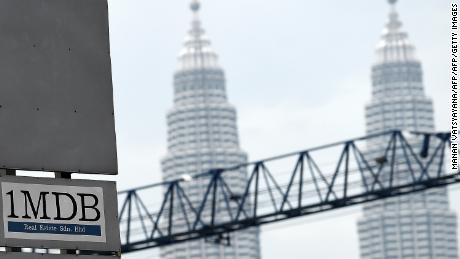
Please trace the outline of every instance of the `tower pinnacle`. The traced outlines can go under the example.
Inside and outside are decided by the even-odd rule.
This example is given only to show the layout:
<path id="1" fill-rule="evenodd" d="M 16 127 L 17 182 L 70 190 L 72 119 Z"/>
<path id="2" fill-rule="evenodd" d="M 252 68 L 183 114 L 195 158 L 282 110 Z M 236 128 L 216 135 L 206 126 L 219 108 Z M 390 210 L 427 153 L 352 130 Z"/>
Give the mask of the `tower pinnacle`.
<path id="1" fill-rule="evenodd" d="M 201 6 L 199 0 L 192 0 L 190 7 L 193 12 L 196 13 L 198 12 Z"/>
<path id="2" fill-rule="evenodd" d="M 388 1 L 391 5 L 395 5 L 397 2 L 397 0 L 388 0 Z"/>
<path id="3" fill-rule="evenodd" d="M 184 71 L 208 69 L 219 69 L 217 53 L 211 48 L 211 43 L 204 30 L 202 27 L 199 15 L 199 11 L 201 8 L 200 0 L 191 0 L 190 4 L 190 8 L 193 13 L 192 15 L 191 28 L 186 35 L 183 47 L 179 54 L 177 71 Z"/>

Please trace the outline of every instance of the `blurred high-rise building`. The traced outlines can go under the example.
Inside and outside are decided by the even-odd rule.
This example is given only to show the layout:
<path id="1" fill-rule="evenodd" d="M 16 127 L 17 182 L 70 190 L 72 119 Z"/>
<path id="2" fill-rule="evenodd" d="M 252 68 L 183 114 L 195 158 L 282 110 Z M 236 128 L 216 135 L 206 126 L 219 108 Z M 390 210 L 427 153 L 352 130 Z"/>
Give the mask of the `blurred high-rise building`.
<path id="1" fill-rule="evenodd" d="M 168 133 L 168 155 L 162 160 L 163 177 L 165 181 L 179 178 L 185 175 L 192 175 L 217 168 L 222 168 L 247 162 L 247 154 L 240 149 L 236 119 L 236 112 L 234 107 L 228 103 L 226 91 L 224 72 L 218 63 L 218 57 L 210 45 L 210 40 L 206 37 L 199 18 L 200 2 L 193 0 L 191 6 L 193 14 L 192 26 L 185 39 L 183 47 L 178 58 L 178 66 L 174 75 L 174 107 L 167 113 Z M 218 244 L 204 240 L 195 240 L 161 248 L 161 259 L 260 259 L 259 231 L 256 227 L 230 234 L 230 245 Z M 185 191 L 196 208 L 205 194 L 207 181 L 203 181 L 198 178 L 186 184 Z M 226 179 L 232 190 L 243 194 L 247 176 L 245 170 L 231 175 L 231 179 Z M 175 226 L 185 225 L 182 219 L 176 219 Z M 226 215 L 217 214 L 217 220 L 225 220 Z M 210 212 L 204 211 L 205 218 Z"/>
<path id="2" fill-rule="evenodd" d="M 457 238 L 457 221 L 456 214 L 449 209 L 447 188 L 437 188 L 423 192 L 367 203 L 363 208 L 363 216 L 358 223 L 361 259 L 458 259 Z M 366 108 L 366 125 L 368 134 L 389 130 L 397 129 L 411 131 L 430 132 L 434 131 L 433 107 L 432 102 L 424 93 L 423 78 L 421 63 L 415 55 L 415 48 L 408 40 L 408 35 L 404 32 L 395 7 L 396 0 L 390 0 L 391 10 L 389 17 L 389 21 L 386 25 L 376 51 L 377 60 L 372 69 L 372 99 Z M 396 182 L 402 183 L 409 181 L 411 176 L 407 163 L 396 164 L 394 176 Z M 382 139 L 368 144 L 368 153 L 377 157 L 384 153 L 388 139 Z M 427 172 L 431 174 L 438 172 Z"/>

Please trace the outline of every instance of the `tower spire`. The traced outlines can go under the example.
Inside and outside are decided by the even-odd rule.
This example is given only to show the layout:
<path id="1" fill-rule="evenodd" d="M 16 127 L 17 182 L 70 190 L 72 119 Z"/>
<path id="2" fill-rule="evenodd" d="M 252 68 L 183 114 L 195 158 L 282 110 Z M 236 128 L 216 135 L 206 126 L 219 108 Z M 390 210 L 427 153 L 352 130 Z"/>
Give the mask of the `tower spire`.
<path id="1" fill-rule="evenodd" d="M 190 32 L 196 36 L 200 36 L 203 32 L 201 28 L 201 22 L 199 18 L 199 12 L 201 8 L 201 2 L 200 4 L 199 0 L 192 0 L 190 6 L 190 8 L 193 14 L 192 27 L 192 31 Z"/>
<path id="2" fill-rule="evenodd" d="M 211 48 L 211 43 L 208 37 L 206 36 L 199 17 L 199 12 L 201 8 L 201 4 L 199 0 L 192 0 L 190 4 L 190 9 L 194 15 L 191 24 L 191 28 L 186 35 L 183 46 L 178 58 L 178 63 L 177 72 L 198 69 L 219 69 L 217 53 Z"/>
<path id="3" fill-rule="evenodd" d="M 389 3 L 391 7 L 391 11 L 392 13 L 396 13 L 396 4 L 398 0 L 388 0 L 388 4 Z"/>
<path id="4" fill-rule="evenodd" d="M 397 0 L 388 0 L 389 3 L 394 6 L 397 2 Z"/>
<path id="5" fill-rule="evenodd" d="M 191 5 L 190 3 L 190 7 L 193 13 L 197 14 L 200 9 L 201 5 L 199 1 L 200 0 L 192 0 Z"/>
<path id="6" fill-rule="evenodd" d="M 408 38 L 408 34 L 402 30 L 402 22 L 400 21 L 398 13 L 395 6 L 398 0 L 388 0 L 388 2 L 391 6 L 391 10 L 389 14 L 389 20 L 384 29 L 382 34 L 381 39 L 377 47 L 377 63 L 388 63 L 408 61 L 416 61 L 415 52 L 415 47 L 410 43 Z"/>

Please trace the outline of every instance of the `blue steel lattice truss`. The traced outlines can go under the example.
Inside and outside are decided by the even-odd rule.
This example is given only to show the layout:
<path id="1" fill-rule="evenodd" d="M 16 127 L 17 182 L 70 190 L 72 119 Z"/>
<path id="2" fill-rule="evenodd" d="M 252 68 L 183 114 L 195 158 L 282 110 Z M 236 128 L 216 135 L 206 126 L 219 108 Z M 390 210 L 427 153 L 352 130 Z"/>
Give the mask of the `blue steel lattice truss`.
<path id="1" fill-rule="evenodd" d="M 443 171 L 450 155 L 451 137 L 450 133 L 407 133 L 399 131 L 390 131 L 310 149 L 255 162 L 222 169 L 216 169 L 175 180 L 124 191 L 119 193 L 120 206 L 119 221 L 122 234 L 122 251 L 125 253 L 202 238 L 215 238 L 216 243 L 224 240 L 227 233 L 252 227 L 382 199 L 421 191 L 460 182 L 459 171 Z M 183 189 L 194 181 L 205 181 L 207 187 L 204 196 L 198 201 L 192 201 Z M 231 189 L 228 183 L 234 175 L 245 171 L 250 172 L 245 189 L 236 191 Z M 383 153 L 379 154 L 372 151 L 372 141 L 383 140 L 387 143 Z M 394 181 L 401 173 L 410 174 L 409 182 Z M 162 202 L 153 207 L 148 203 L 156 197 L 163 197 Z M 338 161 L 322 164 L 318 161 L 337 157 Z M 286 173 L 286 168 L 292 168 L 294 164 L 294 168 Z M 396 170 L 403 167 L 406 171 Z"/>

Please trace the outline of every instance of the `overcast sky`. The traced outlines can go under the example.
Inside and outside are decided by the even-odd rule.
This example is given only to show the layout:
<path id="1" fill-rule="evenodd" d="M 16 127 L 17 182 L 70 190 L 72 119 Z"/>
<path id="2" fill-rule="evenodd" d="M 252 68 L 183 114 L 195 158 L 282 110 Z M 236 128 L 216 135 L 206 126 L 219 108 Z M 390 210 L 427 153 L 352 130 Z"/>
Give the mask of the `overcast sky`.
<path id="1" fill-rule="evenodd" d="M 237 107 L 239 129 L 242 147 L 253 160 L 359 136 L 364 134 L 364 106 L 370 99 L 370 69 L 374 59 L 374 49 L 388 16 L 389 8 L 385 0 L 341 0 L 319 1 L 291 0 L 203 0 L 202 21 L 214 48 L 220 56 L 220 63 L 225 70 L 230 102 Z M 120 190 L 161 180 L 160 160 L 166 152 L 166 111 L 172 107 L 172 77 L 183 38 L 190 25 L 191 15 L 188 9 L 189 2 L 185 0 L 110 0 L 110 29 L 120 174 L 117 178 Z M 351 259 L 360 257 L 355 223 L 360 214 L 360 207 L 308 217 L 262 228 L 262 250 L 264 259 L 294 258 Z M 447 130 L 449 117 L 449 0 L 400 0 L 398 7 L 401 18 L 423 64 L 426 93 L 434 100 L 437 130 Z M 124 256 L 128 259 L 157 258 L 157 250 Z M 451 191 L 452 209 L 460 213 L 459 191 Z"/>

